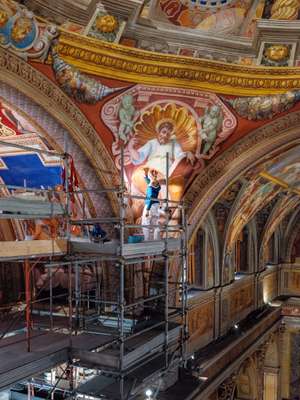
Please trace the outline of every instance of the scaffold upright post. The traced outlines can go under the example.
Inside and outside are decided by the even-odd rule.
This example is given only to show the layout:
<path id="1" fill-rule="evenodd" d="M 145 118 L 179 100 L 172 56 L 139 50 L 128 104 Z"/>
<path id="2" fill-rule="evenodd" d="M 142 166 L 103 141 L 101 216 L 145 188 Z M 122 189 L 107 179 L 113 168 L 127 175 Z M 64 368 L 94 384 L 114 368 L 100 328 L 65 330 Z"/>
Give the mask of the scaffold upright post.
<path id="1" fill-rule="evenodd" d="M 25 259 L 25 291 L 26 311 L 26 331 L 27 347 L 27 351 L 30 352 L 31 350 L 31 282 L 30 265 L 28 259 Z"/>
<path id="2" fill-rule="evenodd" d="M 120 207 L 120 260 L 119 264 L 120 272 L 120 280 L 119 303 L 119 310 L 120 318 L 119 316 L 120 325 L 119 329 L 120 339 L 120 393 L 121 400 L 123 400 L 124 396 L 124 379 L 123 375 L 124 361 L 125 339 L 124 333 L 125 301 L 124 294 L 125 296 L 125 271 L 124 258 L 123 260 L 124 254 L 125 228 L 125 196 L 124 198 L 125 190 L 125 181 L 124 158 L 124 143 L 122 143 L 121 148 L 121 168 Z"/>
<path id="3" fill-rule="evenodd" d="M 182 283 L 181 288 L 182 313 L 182 332 L 181 345 L 182 357 L 183 365 L 186 366 L 187 343 L 188 333 L 187 316 L 187 312 L 188 302 L 187 304 L 188 296 L 188 285 L 187 281 L 188 273 L 188 252 L 187 248 L 188 240 L 187 233 L 188 235 L 187 228 L 187 224 L 185 204 L 182 204 L 182 220 L 181 222 L 183 227 L 183 231 L 181 243 L 181 255 L 182 253 L 181 262 L 181 272 L 182 274 L 181 279 Z"/>
<path id="4" fill-rule="evenodd" d="M 167 369 L 169 365 L 169 356 L 168 352 L 169 340 L 169 282 L 168 284 L 169 276 L 169 247 L 168 249 L 169 231 L 170 213 L 169 204 L 169 153 L 166 153 L 166 202 L 165 206 L 166 218 L 165 241 L 165 272 L 164 270 L 165 278 L 165 310 L 164 314 L 165 322 L 165 368 Z"/>

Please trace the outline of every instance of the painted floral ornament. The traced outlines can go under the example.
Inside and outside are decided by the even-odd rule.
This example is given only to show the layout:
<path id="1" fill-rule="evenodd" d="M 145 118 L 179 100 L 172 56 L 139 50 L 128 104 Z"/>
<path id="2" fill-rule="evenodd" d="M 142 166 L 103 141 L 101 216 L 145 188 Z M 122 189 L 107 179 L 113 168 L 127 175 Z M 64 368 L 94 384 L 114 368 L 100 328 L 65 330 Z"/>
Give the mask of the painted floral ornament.
<path id="1" fill-rule="evenodd" d="M 96 28 L 100 31 L 98 32 L 107 33 L 111 33 L 116 31 L 118 27 L 118 22 L 116 18 L 114 16 L 110 15 L 102 15 L 104 16 L 99 16 L 96 20 L 95 25 L 96 23 Z"/>

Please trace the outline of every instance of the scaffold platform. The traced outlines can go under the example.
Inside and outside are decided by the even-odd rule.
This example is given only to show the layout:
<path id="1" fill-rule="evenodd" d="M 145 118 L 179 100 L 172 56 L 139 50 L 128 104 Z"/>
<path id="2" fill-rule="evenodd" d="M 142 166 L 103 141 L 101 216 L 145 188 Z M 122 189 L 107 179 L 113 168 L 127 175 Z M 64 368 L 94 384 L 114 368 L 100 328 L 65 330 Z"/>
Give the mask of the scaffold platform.
<path id="1" fill-rule="evenodd" d="M 94 243 L 87 240 L 83 240 L 75 239 L 70 241 L 71 249 L 73 253 L 85 254 L 89 254 L 110 255 L 117 256 L 121 255 L 120 241 L 114 240 L 103 243 Z M 148 256 L 162 254 L 166 249 L 166 245 L 164 240 L 155 240 L 151 241 L 145 241 L 138 243 L 124 243 L 122 247 L 122 254 L 124 258 L 128 258 L 140 256 Z M 173 238 L 168 238 L 168 251 L 173 252 L 180 249 L 181 239 Z"/>
<path id="2" fill-rule="evenodd" d="M 67 240 L 61 239 L 54 240 L 35 240 L 13 241 L 0 241 L 0 261 L 9 260 L 15 260 L 38 257 L 46 256 L 59 255 L 65 255 L 67 252 Z"/>
<path id="3" fill-rule="evenodd" d="M 31 352 L 27 352 L 27 346 L 26 333 L 19 334 L 6 338 L 0 340 L 0 389 L 3 390 L 10 387 L 21 380 L 31 377 L 42 372 L 50 369 L 68 360 L 68 345 L 69 341 L 67 336 L 53 333 L 47 333 L 35 332 L 31 338 Z"/>

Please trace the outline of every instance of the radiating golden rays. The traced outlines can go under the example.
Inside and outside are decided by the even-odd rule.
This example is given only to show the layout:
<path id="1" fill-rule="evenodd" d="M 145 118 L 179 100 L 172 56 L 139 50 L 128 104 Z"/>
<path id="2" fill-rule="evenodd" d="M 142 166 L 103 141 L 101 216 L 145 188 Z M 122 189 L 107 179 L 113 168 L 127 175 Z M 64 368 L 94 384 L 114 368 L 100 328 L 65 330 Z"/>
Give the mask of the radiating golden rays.
<path id="1" fill-rule="evenodd" d="M 195 151 L 197 143 L 197 123 L 194 117 L 185 107 L 181 107 L 173 103 L 165 105 L 164 107 L 158 104 L 154 106 L 149 110 L 144 111 L 140 117 L 140 120 L 135 124 L 134 128 L 135 136 L 137 137 L 140 146 L 157 136 L 157 126 L 159 122 L 166 119 L 174 121 L 175 128 L 174 135 L 184 151 Z"/>

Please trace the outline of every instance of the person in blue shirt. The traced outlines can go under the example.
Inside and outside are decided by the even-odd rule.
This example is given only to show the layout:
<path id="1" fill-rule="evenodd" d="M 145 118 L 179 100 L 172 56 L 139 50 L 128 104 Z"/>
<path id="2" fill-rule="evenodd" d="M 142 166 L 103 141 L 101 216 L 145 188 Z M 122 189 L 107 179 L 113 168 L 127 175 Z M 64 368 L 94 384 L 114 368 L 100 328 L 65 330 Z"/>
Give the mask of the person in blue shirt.
<path id="1" fill-rule="evenodd" d="M 95 223 L 91 232 L 91 236 L 93 241 L 98 242 L 103 241 L 107 241 L 107 235 L 106 231 L 103 230 L 99 223 Z"/>
<path id="2" fill-rule="evenodd" d="M 159 201 L 153 199 L 158 199 L 159 193 L 161 189 L 161 187 L 157 177 L 159 173 L 155 170 L 151 170 L 152 180 L 150 179 L 148 174 L 149 172 L 149 168 L 144 168 L 145 175 L 144 178 L 147 184 L 146 195 L 145 205 L 146 207 L 146 214 L 147 218 L 149 216 L 149 212 L 153 204 L 159 203 Z"/>
<path id="3" fill-rule="evenodd" d="M 150 173 L 151 175 L 149 177 L 149 168 L 144 168 L 145 175 L 144 178 L 147 184 L 145 204 L 142 217 L 143 233 L 145 241 L 150 240 L 158 240 L 160 235 L 160 231 L 159 227 L 147 227 L 147 225 L 159 225 L 159 218 L 161 213 L 164 213 L 159 209 L 160 204 L 158 199 L 161 188 L 160 183 L 158 179 L 158 172 L 155 170 L 151 170 Z"/>

